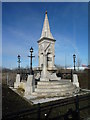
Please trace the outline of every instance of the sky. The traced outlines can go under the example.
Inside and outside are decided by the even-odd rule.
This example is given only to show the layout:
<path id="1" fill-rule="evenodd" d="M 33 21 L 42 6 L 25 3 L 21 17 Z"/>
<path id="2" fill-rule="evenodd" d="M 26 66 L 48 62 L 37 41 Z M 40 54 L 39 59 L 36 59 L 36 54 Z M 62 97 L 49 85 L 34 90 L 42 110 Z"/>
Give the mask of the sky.
<path id="1" fill-rule="evenodd" d="M 11 68 L 16 68 L 18 64 L 17 63 L 17 55 L 20 54 L 21 56 L 21 66 L 24 67 L 28 67 L 30 62 L 28 57 L 26 56 L 30 55 L 30 47 L 32 46 L 34 50 L 33 55 L 35 55 L 35 58 L 33 58 L 33 67 L 37 67 L 38 65 L 38 44 L 37 42 L 40 38 L 43 26 L 45 16 L 45 12 L 47 9 L 47 13 L 49 21 L 50 29 L 53 36 L 56 41 L 55 44 L 55 63 L 56 65 L 67 66 L 73 66 L 73 54 L 76 54 L 76 63 L 78 58 L 81 62 L 81 64 L 88 64 L 88 4 L 87 2 L 81 3 L 75 2 L 77 3 L 63 2 L 56 3 L 50 2 L 52 3 L 46 2 L 25 2 L 17 2 L 13 3 L 9 2 L 10 3 L 3 3 L 2 6 L 2 63 L 3 67 Z"/>

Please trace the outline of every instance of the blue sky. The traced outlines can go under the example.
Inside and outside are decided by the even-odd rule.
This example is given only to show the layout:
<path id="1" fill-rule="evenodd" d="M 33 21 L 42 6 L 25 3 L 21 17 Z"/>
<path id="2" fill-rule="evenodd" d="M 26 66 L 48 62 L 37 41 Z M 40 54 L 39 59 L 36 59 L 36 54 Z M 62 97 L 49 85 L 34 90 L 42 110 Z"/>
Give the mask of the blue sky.
<path id="1" fill-rule="evenodd" d="M 37 42 L 40 38 L 44 20 L 45 16 L 45 12 L 47 9 L 48 15 L 49 23 L 52 35 L 56 39 L 55 48 L 55 64 L 64 66 L 65 64 L 68 66 L 73 66 L 73 57 L 72 57 L 74 53 L 76 54 L 77 58 L 81 59 L 81 63 L 83 64 L 87 64 L 88 62 L 88 3 L 61 3 L 62 2 L 56 3 L 49 3 L 44 2 L 40 3 L 32 3 L 30 2 L 26 3 L 21 2 L 19 3 L 3 3 L 2 10 L 2 61 L 3 67 L 12 68 L 18 67 L 17 66 L 17 55 L 20 54 L 21 56 L 21 66 L 24 67 L 29 66 L 29 58 L 27 57 L 29 54 L 29 50 L 31 46 L 34 48 L 34 53 L 35 57 L 33 60 L 33 66 L 38 66 L 38 46 Z"/>

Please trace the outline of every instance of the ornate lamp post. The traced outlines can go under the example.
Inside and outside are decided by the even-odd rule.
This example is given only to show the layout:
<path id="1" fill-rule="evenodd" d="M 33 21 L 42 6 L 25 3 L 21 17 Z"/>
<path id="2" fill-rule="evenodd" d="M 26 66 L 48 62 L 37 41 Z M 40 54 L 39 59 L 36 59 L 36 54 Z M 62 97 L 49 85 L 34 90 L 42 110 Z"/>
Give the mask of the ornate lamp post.
<path id="1" fill-rule="evenodd" d="M 30 49 L 30 53 L 31 55 L 27 57 L 30 57 L 30 75 L 34 74 L 33 73 L 32 68 L 32 58 L 34 57 L 36 57 L 32 55 L 33 51 L 33 50 L 32 46 Z"/>
<path id="2" fill-rule="evenodd" d="M 74 54 L 73 54 L 73 58 L 74 66 L 74 71 L 75 69 L 75 64 L 76 60 L 75 62 L 76 55 Z"/>
<path id="3" fill-rule="evenodd" d="M 20 75 L 20 63 L 21 63 L 20 59 L 20 55 L 18 55 L 18 62 L 17 60 L 18 64 L 18 72 Z"/>

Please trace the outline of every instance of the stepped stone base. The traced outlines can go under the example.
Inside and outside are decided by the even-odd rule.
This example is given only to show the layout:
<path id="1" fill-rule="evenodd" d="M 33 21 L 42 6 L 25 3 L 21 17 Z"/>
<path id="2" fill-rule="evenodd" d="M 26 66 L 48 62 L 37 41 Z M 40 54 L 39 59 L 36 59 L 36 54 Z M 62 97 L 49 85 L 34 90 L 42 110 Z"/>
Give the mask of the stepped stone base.
<path id="1" fill-rule="evenodd" d="M 71 95 L 79 92 L 79 88 L 74 85 L 73 86 L 73 82 L 72 84 L 69 80 L 62 80 L 58 81 L 41 81 L 37 83 L 37 88 L 35 88 L 35 90 L 34 94 L 38 96 L 49 96 L 47 97 L 56 96 L 62 96 Z"/>

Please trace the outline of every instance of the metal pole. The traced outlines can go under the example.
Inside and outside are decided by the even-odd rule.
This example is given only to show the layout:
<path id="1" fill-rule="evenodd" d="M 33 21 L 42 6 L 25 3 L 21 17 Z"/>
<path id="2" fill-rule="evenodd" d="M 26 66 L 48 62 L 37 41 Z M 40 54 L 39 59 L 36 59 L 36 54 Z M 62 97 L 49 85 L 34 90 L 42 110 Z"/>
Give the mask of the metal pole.
<path id="1" fill-rule="evenodd" d="M 75 64 L 76 60 L 75 62 L 76 55 L 74 53 L 73 57 L 74 67 L 74 72 L 75 70 Z"/>
<path id="2" fill-rule="evenodd" d="M 30 73 L 32 76 L 32 51 L 31 53 L 31 57 L 30 68 Z"/>
<path id="3" fill-rule="evenodd" d="M 38 120 L 40 120 L 41 109 L 40 108 L 40 103 L 38 103 Z"/>
<path id="4" fill-rule="evenodd" d="M 73 82 L 73 73 L 71 68 L 71 82 Z"/>
<path id="5" fill-rule="evenodd" d="M 36 57 L 32 55 L 33 51 L 33 50 L 32 46 L 30 49 L 30 53 L 31 55 L 27 57 L 30 57 L 30 75 L 34 74 L 33 73 L 32 68 L 32 58 L 34 57 Z"/>
<path id="6" fill-rule="evenodd" d="M 80 116 L 79 105 L 79 98 L 77 94 L 76 99 L 76 110 L 77 116 L 77 120 L 80 120 Z"/>
<path id="7" fill-rule="evenodd" d="M 74 59 L 74 71 L 75 69 L 75 57 Z"/>
<path id="8" fill-rule="evenodd" d="M 18 55 L 18 62 L 17 60 L 18 64 L 18 72 L 20 75 L 20 63 L 21 63 L 20 59 L 20 55 Z"/>

